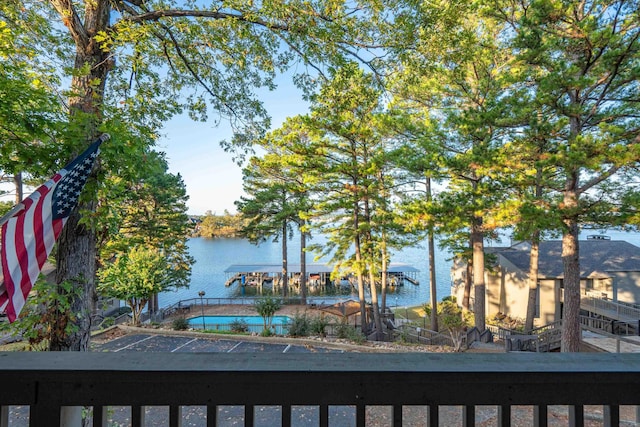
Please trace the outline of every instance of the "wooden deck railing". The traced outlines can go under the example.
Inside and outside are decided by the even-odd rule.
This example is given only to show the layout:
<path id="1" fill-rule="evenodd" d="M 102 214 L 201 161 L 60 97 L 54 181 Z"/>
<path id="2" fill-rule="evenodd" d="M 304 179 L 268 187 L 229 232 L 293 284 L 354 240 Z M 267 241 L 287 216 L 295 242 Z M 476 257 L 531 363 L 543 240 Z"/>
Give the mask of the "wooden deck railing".
<path id="1" fill-rule="evenodd" d="M 624 321 L 637 321 L 640 317 L 640 309 L 628 304 L 623 304 L 607 299 L 590 295 L 581 295 L 581 309 L 605 316 L 609 318 Z"/>
<path id="2" fill-rule="evenodd" d="M 392 415 L 387 426 L 413 425 L 403 421 L 403 407 L 417 405 L 429 407 L 426 416 L 430 426 L 439 426 L 441 406 L 462 405 L 463 426 L 474 426 L 477 405 L 496 405 L 499 426 L 510 426 L 515 405 L 532 405 L 534 426 L 547 426 L 548 405 L 569 405 L 570 425 L 584 426 L 584 405 L 603 405 L 604 426 L 620 425 L 620 405 L 640 405 L 640 354 L 563 353 L 545 354 L 461 354 L 417 353 L 373 354 L 354 353 L 336 354 L 283 354 L 266 356 L 258 353 L 235 354 L 153 353 L 65 353 L 0 353 L 0 426 L 6 427 L 9 410 L 7 405 L 28 405 L 30 426 L 58 426 L 62 407 L 88 406 L 93 408 L 93 426 L 105 426 L 108 405 L 131 406 L 132 425 L 136 427 L 143 424 L 145 406 L 168 405 L 167 425 L 181 426 L 181 407 L 193 405 L 205 406 L 206 426 L 216 426 L 219 406 L 240 405 L 244 408 L 244 426 L 253 426 L 257 414 L 263 406 L 279 406 L 278 418 L 268 425 L 292 425 L 292 406 L 309 405 L 318 408 L 319 426 L 331 426 L 330 407 L 346 405 L 354 407 L 354 420 L 348 425 L 367 426 L 368 407 L 384 405 L 391 408 Z"/>

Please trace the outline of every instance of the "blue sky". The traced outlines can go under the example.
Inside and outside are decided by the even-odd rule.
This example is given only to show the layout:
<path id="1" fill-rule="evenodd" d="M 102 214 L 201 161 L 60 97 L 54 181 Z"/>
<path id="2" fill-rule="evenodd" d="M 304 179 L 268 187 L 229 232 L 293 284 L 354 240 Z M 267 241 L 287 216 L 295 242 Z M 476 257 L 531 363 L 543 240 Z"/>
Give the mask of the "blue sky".
<path id="1" fill-rule="evenodd" d="M 239 199 L 242 193 L 242 169 L 232 161 L 232 153 L 226 153 L 219 145 L 219 140 L 231 140 L 231 130 L 229 125 L 223 121 L 217 128 L 213 122 L 204 123 L 194 122 L 184 115 L 175 118 L 166 124 L 163 135 L 158 141 L 158 150 L 166 152 L 169 163 L 170 172 L 175 174 L 180 173 L 185 183 L 190 198 L 188 202 L 189 214 L 202 215 L 209 209 L 216 214 L 222 214 L 225 209 L 235 213 L 234 201 Z M 277 129 L 288 117 L 308 113 L 308 103 L 302 99 L 302 92 L 291 83 L 290 76 L 284 75 L 277 78 L 278 88 L 271 92 L 260 91 L 260 97 L 272 119 L 272 129 Z"/>

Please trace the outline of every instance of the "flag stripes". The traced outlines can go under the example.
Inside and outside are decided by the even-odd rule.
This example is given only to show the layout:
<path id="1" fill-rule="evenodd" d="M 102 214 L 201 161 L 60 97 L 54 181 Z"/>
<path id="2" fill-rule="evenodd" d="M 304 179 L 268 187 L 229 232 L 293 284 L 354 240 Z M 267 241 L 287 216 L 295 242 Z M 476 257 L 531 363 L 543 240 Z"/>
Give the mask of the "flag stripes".
<path id="1" fill-rule="evenodd" d="M 2 246 L 0 250 L 3 278 L 3 282 L 0 286 L 0 310 L 5 312 L 10 322 L 15 321 L 26 301 L 27 297 L 55 244 L 72 209 L 76 206 L 78 197 L 86 182 L 98 154 L 101 142 L 107 139 L 109 135 L 104 135 L 83 153 L 39 188 L 22 202 L 23 208 L 7 220 L 2 226 L 1 234 Z"/>

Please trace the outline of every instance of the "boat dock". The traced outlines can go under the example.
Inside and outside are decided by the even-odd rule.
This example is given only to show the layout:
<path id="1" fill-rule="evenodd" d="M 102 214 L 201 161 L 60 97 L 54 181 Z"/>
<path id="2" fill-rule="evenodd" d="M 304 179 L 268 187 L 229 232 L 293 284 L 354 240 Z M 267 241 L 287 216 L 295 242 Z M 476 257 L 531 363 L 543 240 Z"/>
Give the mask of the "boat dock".
<path id="1" fill-rule="evenodd" d="M 226 276 L 225 286 L 229 287 L 235 284 L 242 286 L 255 286 L 261 289 L 266 285 L 270 285 L 276 288 L 282 285 L 282 265 L 276 264 L 235 264 L 228 267 L 224 272 Z M 324 264 L 310 263 L 305 266 L 306 274 L 306 282 L 309 287 L 341 286 L 343 282 L 353 284 L 353 277 L 348 276 L 332 281 L 331 276 L 334 267 Z M 410 265 L 401 263 L 391 263 L 388 268 L 388 286 L 403 286 L 405 282 L 415 285 L 419 285 L 417 278 L 419 270 Z M 289 284 L 294 286 L 299 285 L 301 274 L 301 264 L 289 263 L 287 270 Z"/>

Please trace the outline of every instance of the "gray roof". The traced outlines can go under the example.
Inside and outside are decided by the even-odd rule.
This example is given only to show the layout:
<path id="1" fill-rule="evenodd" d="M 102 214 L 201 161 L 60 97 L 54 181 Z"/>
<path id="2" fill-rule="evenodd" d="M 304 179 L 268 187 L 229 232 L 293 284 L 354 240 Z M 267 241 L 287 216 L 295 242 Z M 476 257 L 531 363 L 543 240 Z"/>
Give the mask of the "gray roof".
<path id="1" fill-rule="evenodd" d="M 282 264 L 233 264 L 223 271 L 226 273 L 279 273 L 282 271 Z M 333 270 L 333 266 L 324 264 L 306 264 L 306 270 L 307 274 L 331 273 Z M 400 272 L 419 272 L 419 270 L 412 266 L 407 264 L 397 263 L 391 263 L 388 267 L 388 271 L 393 273 Z M 300 272 L 301 270 L 300 264 L 288 263 L 288 271 L 291 273 Z"/>
<path id="2" fill-rule="evenodd" d="M 595 240 L 583 240 L 579 241 L 580 259 L 580 276 L 584 278 L 588 277 L 609 276 L 609 272 L 619 272 L 640 271 L 640 248 L 625 241 L 609 240 Z M 557 278 L 563 277 L 562 248 L 562 241 L 545 241 L 540 243 L 539 260 L 539 277 Z M 529 268 L 529 250 L 505 249 L 496 252 L 523 271 L 528 272 Z"/>

